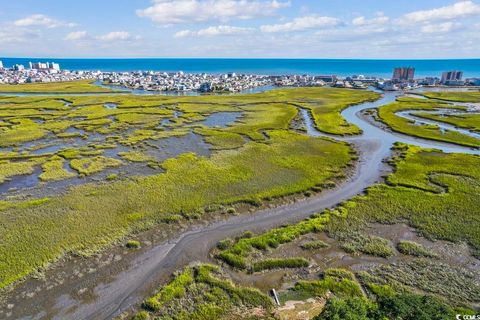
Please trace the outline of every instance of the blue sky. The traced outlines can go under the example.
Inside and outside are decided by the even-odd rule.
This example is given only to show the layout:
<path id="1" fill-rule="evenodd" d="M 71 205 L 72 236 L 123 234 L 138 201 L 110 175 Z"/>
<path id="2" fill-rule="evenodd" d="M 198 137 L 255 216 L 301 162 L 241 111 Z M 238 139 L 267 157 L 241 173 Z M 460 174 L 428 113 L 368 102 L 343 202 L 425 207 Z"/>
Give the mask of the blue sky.
<path id="1" fill-rule="evenodd" d="M 0 55 L 14 57 L 198 57 L 305 58 L 480 58 L 480 1 L 426 0 L 377 1 L 373 0 L 158 0 L 88 0 L 76 1 L 54 0 L 19 0 L 13 1 L 4 1 L 0 7 Z"/>

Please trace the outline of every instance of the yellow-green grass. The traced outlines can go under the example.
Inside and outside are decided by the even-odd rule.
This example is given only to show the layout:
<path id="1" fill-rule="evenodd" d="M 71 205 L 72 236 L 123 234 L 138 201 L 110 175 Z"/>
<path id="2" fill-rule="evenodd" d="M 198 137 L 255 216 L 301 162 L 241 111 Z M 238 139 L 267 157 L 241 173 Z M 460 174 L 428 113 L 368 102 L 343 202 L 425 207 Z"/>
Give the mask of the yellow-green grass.
<path id="1" fill-rule="evenodd" d="M 453 92 L 449 91 L 450 92 L 428 92 L 422 93 L 422 95 L 429 98 L 449 101 L 460 102 L 480 102 L 480 91 L 457 92 Z"/>
<path id="2" fill-rule="evenodd" d="M 92 132 L 107 134 L 112 132 L 121 133 L 132 128 L 138 131 L 123 139 L 126 144 L 136 144 L 150 138 L 159 139 L 170 136 L 165 133 L 157 135 L 153 133 L 162 119 L 168 119 L 172 122 L 166 126 L 185 131 L 187 124 L 202 120 L 207 115 L 217 112 L 242 112 L 242 118 L 227 128 L 217 128 L 207 134 L 206 128 L 201 129 L 209 141 L 218 148 L 233 148 L 242 145 L 239 135 L 258 141 L 266 139 L 262 131 L 277 129 L 288 129 L 291 121 L 297 114 L 298 106 L 312 109 L 319 128 L 326 132 L 342 134 L 354 128 L 341 119 L 340 111 L 349 105 L 377 98 L 376 94 L 364 91 L 321 88 L 301 88 L 293 89 L 275 90 L 260 94 L 229 96 L 181 97 L 119 95 L 77 96 L 13 97 L 5 97 L 5 105 L 0 106 L 0 118 L 3 122 L 0 128 L 0 146 L 9 146 L 35 140 L 46 136 L 49 131 L 62 136 L 68 128 L 73 127 L 87 131 L 85 136 Z M 103 107 L 107 103 L 117 104 L 117 108 L 110 109 Z M 173 110 L 184 112 L 177 119 L 173 115 Z M 33 122 L 39 118 L 41 122 Z M 181 131 L 175 130 L 177 135 Z M 55 84 L 50 84 L 53 89 Z"/>
<path id="3" fill-rule="evenodd" d="M 114 92 L 114 90 L 94 85 L 92 80 L 80 80 L 78 81 L 52 82 L 50 83 L 38 83 L 18 84 L 14 85 L 8 84 L 0 84 L 0 92 L 25 93 L 91 93 Z"/>
<path id="4" fill-rule="evenodd" d="M 439 141 L 452 143 L 472 147 L 480 147 L 480 140 L 474 137 L 460 133 L 456 131 L 450 131 L 442 132 L 438 126 L 418 124 L 412 123 L 412 121 L 397 115 L 397 112 L 408 110 L 433 110 L 445 108 L 453 108 L 449 104 L 432 101 L 419 101 L 419 99 L 411 98 L 403 98 L 405 99 L 400 99 L 396 102 L 383 106 L 378 109 L 378 114 L 381 121 L 391 128 L 394 131 L 417 137 Z M 455 108 L 463 109 L 460 106 Z"/>
<path id="5" fill-rule="evenodd" d="M 327 210 L 299 223 L 273 229 L 251 237 L 243 237 L 233 242 L 222 242 L 217 257 L 229 265 L 238 269 L 249 269 L 258 251 L 262 252 L 292 241 L 305 234 L 322 231 L 326 231 L 343 242 L 346 235 L 352 235 L 372 222 L 388 223 L 407 222 L 414 227 L 422 234 L 430 238 L 443 239 L 457 242 L 464 241 L 470 244 L 477 256 L 480 251 L 480 187 L 480 156 L 464 154 L 446 154 L 436 151 L 423 150 L 416 147 L 408 147 L 400 144 L 396 147 L 403 153 L 393 163 L 396 168 L 395 172 L 387 177 L 387 184 L 378 184 L 367 189 L 367 195 L 356 197 L 333 210 Z M 368 239 L 354 242 L 353 250 L 386 257 L 393 255 L 393 250 L 384 240 L 372 241 Z M 349 237 L 346 237 L 348 245 Z"/>
<path id="6" fill-rule="evenodd" d="M 166 172 L 155 176 L 141 177 L 134 180 L 114 181 L 104 185 L 90 184 L 74 187 L 68 192 L 34 208 L 12 208 L 0 213 L 0 231 L 4 240 L 0 243 L 0 287 L 5 286 L 44 266 L 68 252 L 76 252 L 80 254 L 90 254 L 99 250 L 130 233 L 150 226 L 170 216 L 179 214 L 188 215 L 212 204 L 226 204 L 244 201 L 257 203 L 262 199 L 300 192 L 338 176 L 351 160 L 351 148 L 345 144 L 284 131 L 271 131 L 267 133 L 271 140 L 267 143 L 250 142 L 238 150 L 229 150 L 216 153 L 209 160 L 188 153 L 162 163 Z M 79 172 L 88 173 L 95 167 L 104 164 L 104 160 L 79 159 L 78 166 L 72 164 Z"/>
<path id="7" fill-rule="evenodd" d="M 116 167 L 121 165 L 122 161 L 115 159 L 102 156 L 98 156 L 93 158 L 88 158 L 74 159 L 70 161 L 70 166 L 80 174 L 85 175 L 90 175 L 104 170 L 111 167 Z"/>
<path id="8" fill-rule="evenodd" d="M 4 182 L 8 179 L 14 176 L 21 175 L 25 175 L 32 174 L 34 170 L 34 167 L 44 160 L 38 159 L 32 159 L 34 160 L 22 161 L 15 161 L 15 162 L 7 160 L 0 160 L 0 183 Z"/>
<path id="9" fill-rule="evenodd" d="M 59 156 L 53 156 L 42 164 L 43 173 L 38 177 L 43 181 L 51 181 L 62 180 L 70 178 L 76 176 L 76 174 L 68 171 L 64 169 L 65 159 Z"/>
<path id="10" fill-rule="evenodd" d="M 475 155 L 457 154 L 446 154 L 436 151 L 421 150 L 420 148 L 400 146 L 404 149 L 402 157 L 396 160 L 396 172 L 387 177 L 387 184 L 380 184 L 369 188 L 366 196 L 357 197 L 340 207 L 342 214 L 336 214 L 327 227 L 329 233 L 348 232 L 360 228 L 369 222 L 393 223 L 405 221 L 415 228 L 426 237 L 437 239 L 444 239 L 457 242 L 463 240 L 472 246 L 474 254 L 478 256 L 480 252 L 480 199 L 478 195 L 480 191 L 480 157 Z"/>
<path id="11" fill-rule="evenodd" d="M 2 131 L 0 129 L 0 147 L 5 147 L 17 145 L 26 142 L 30 141 L 37 140 L 44 137 L 48 134 L 48 131 L 44 130 L 37 124 L 29 120 L 23 119 L 23 120 L 14 125 L 10 128 Z"/>
<path id="12" fill-rule="evenodd" d="M 159 290 L 157 294 L 146 300 L 143 304 L 144 311 L 139 312 L 133 319 L 162 319 L 166 317 L 173 319 L 252 319 L 252 315 L 248 311 L 253 308 L 261 308 L 266 315 L 262 317 L 257 310 L 255 319 L 272 319 L 268 316 L 273 306 L 272 300 L 266 295 L 255 289 L 236 285 L 223 275 L 218 267 L 210 265 L 201 265 L 193 267 L 188 267 L 167 284 Z"/>
<path id="13" fill-rule="evenodd" d="M 196 128 L 194 132 L 203 136 L 206 142 L 212 145 L 214 149 L 233 149 L 241 147 L 246 142 L 244 138 L 239 134 L 231 132 L 226 132 L 222 130 L 215 129 L 211 129 L 206 127 Z"/>
<path id="14" fill-rule="evenodd" d="M 119 156 L 126 160 L 133 162 L 146 162 L 153 161 L 156 159 L 142 152 L 136 151 L 130 151 L 128 152 L 121 152 L 120 151 Z"/>
<path id="15" fill-rule="evenodd" d="M 416 116 L 453 125 L 457 127 L 462 128 L 468 129 L 473 131 L 480 132 L 480 114 L 464 113 L 446 114 L 444 115 L 432 114 L 424 112 L 417 112 L 412 114 Z"/>
<path id="16" fill-rule="evenodd" d="M 369 91 L 323 88 L 315 89 L 309 88 L 296 90 L 294 102 L 305 108 L 310 109 L 314 120 L 318 130 L 327 133 L 341 135 L 352 135 L 361 133 L 360 128 L 347 122 L 341 115 L 341 111 L 349 106 L 368 101 L 373 101 L 379 98 L 379 94 Z"/>

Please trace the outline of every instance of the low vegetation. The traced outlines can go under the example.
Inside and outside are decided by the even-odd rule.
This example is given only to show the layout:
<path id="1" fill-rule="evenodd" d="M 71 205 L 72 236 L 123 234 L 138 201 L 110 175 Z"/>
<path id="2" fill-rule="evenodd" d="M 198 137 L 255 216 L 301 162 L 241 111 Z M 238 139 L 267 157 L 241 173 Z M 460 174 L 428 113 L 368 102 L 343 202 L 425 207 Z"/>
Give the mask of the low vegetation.
<path id="1" fill-rule="evenodd" d="M 93 93 L 114 92 L 113 90 L 103 87 L 97 86 L 93 84 L 94 80 L 80 80 L 78 81 L 63 82 L 49 83 L 33 83 L 16 85 L 2 84 L 0 86 L 0 92 L 10 92 L 14 93 L 18 92 L 25 93 Z"/>
<path id="2" fill-rule="evenodd" d="M 0 234 L 6 236 L 0 246 L 0 270 L 1 286 L 6 285 L 43 266 L 67 251 L 87 255 L 97 251 L 133 231 L 146 228 L 163 219 L 179 214 L 188 217 L 209 205 L 241 202 L 259 203 L 263 199 L 300 192 L 335 178 L 351 160 L 350 148 L 344 144 L 283 131 L 272 131 L 267 133 L 270 139 L 269 144 L 252 142 L 237 150 L 214 154 L 210 159 L 198 157 L 194 154 L 185 154 L 165 161 L 162 166 L 166 173 L 123 181 L 113 181 L 105 185 L 90 184 L 74 187 L 64 195 L 54 197 L 48 202 L 34 208 L 11 208 L 0 215 Z M 97 157 L 71 160 L 71 167 L 83 174 L 89 174 L 111 164 L 117 165 L 119 160 Z"/>
<path id="3" fill-rule="evenodd" d="M 278 269 L 289 268 L 294 268 L 309 267 L 309 261 L 303 258 L 286 258 L 284 259 L 267 259 L 255 262 L 252 267 L 252 272 L 258 272 L 266 270 Z"/>
<path id="4" fill-rule="evenodd" d="M 217 267 L 209 265 L 201 265 L 187 268 L 182 272 L 176 275 L 173 280 L 159 290 L 157 294 L 143 302 L 143 310 L 137 314 L 133 319 L 233 319 L 251 319 L 253 315 L 250 310 L 254 308 L 258 308 L 255 319 L 267 319 L 273 306 L 272 300 L 258 290 L 235 285 L 223 275 Z"/>
<path id="5" fill-rule="evenodd" d="M 107 168 L 120 166 L 122 163 L 119 159 L 108 158 L 101 156 L 96 157 L 92 158 L 73 159 L 70 163 L 71 167 L 75 170 L 80 174 L 85 176 L 90 175 L 102 171 Z"/>
<path id="6" fill-rule="evenodd" d="M 422 245 L 412 241 L 408 241 L 404 240 L 398 243 L 397 246 L 398 251 L 402 253 L 402 254 L 414 256 L 419 257 L 428 257 L 433 258 L 437 257 L 437 255 L 426 248 Z"/>
<path id="7" fill-rule="evenodd" d="M 480 102 L 480 91 L 475 91 L 471 90 L 473 91 L 463 92 L 454 92 L 450 91 L 446 92 L 425 92 L 421 94 L 424 96 L 433 99 L 458 102 Z"/>
<path id="8" fill-rule="evenodd" d="M 437 126 L 433 125 L 415 123 L 410 120 L 395 114 L 405 110 L 421 111 L 425 110 L 430 111 L 445 108 L 450 109 L 455 108 L 460 110 L 464 110 L 464 107 L 456 106 L 455 107 L 449 104 L 435 101 L 417 99 L 415 98 L 401 98 L 389 105 L 383 106 L 378 109 L 378 115 L 382 122 L 389 126 L 392 130 L 412 136 L 417 137 L 451 143 L 472 147 L 480 147 L 480 140 L 474 137 L 454 131 L 443 131 Z"/>
<path id="9" fill-rule="evenodd" d="M 315 250 L 327 248 L 330 246 L 325 242 L 320 240 L 315 240 L 317 241 L 311 241 L 301 244 L 301 248 L 305 250 Z"/>
<path id="10" fill-rule="evenodd" d="M 362 253 L 366 254 L 380 257 L 387 258 L 394 255 L 394 251 L 390 244 L 387 240 L 380 237 L 376 236 L 367 235 L 359 233 L 355 233 L 343 234 L 337 233 L 336 238 L 342 242 L 342 247 L 346 252 L 355 254 Z"/>
<path id="11" fill-rule="evenodd" d="M 70 171 L 67 171 L 64 167 L 66 162 L 64 158 L 57 156 L 53 156 L 42 164 L 43 173 L 38 177 L 43 181 L 62 180 L 74 177 L 76 174 Z"/>

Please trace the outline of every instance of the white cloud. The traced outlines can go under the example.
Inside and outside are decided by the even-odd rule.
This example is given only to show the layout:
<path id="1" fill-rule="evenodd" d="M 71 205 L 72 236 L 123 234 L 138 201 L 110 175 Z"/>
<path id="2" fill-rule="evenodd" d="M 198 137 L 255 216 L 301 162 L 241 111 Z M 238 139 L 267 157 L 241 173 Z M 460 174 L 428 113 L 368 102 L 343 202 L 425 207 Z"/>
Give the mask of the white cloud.
<path id="1" fill-rule="evenodd" d="M 141 17 L 145 17 L 150 19 L 157 23 L 165 25 L 171 24 L 215 20 L 225 21 L 231 19 L 249 19 L 261 16 L 268 16 L 273 14 L 278 10 L 290 6 L 290 1 L 282 2 L 277 0 L 265 1 L 237 0 L 153 0 L 152 6 L 145 9 L 137 10 L 137 15 Z"/>
<path id="2" fill-rule="evenodd" d="M 14 21 L 14 25 L 20 27 L 40 26 L 48 28 L 65 27 L 73 27 L 77 24 L 57 20 L 42 14 L 34 14 L 18 20 Z"/>
<path id="3" fill-rule="evenodd" d="M 264 25 L 260 27 L 261 31 L 266 33 L 285 32 L 298 31 L 310 29 L 321 28 L 328 28 L 336 26 L 342 23 L 340 20 L 336 18 L 323 16 L 306 16 L 302 17 L 296 18 L 290 22 L 282 24 L 268 25 Z"/>
<path id="4" fill-rule="evenodd" d="M 174 38 L 181 38 L 194 36 L 205 37 L 217 36 L 234 35 L 239 35 L 252 33 L 256 29 L 252 28 L 239 27 L 225 25 L 213 26 L 203 29 L 197 30 L 199 31 L 183 30 L 175 33 Z"/>
<path id="5" fill-rule="evenodd" d="M 174 35 L 175 38 L 183 38 L 191 36 L 194 36 L 196 34 L 195 31 L 187 30 L 183 30 L 176 32 Z"/>
<path id="6" fill-rule="evenodd" d="M 136 37 L 125 31 L 114 31 L 97 37 L 97 39 L 103 41 L 107 42 L 122 41 L 129 41 L 139 39 L 139 37 Z"/>
<path id="7" fill-rule="evenodd" d="M 424 33 L 446 33 L 451 31 L 454 30 L 454 29 L 456 25 L 452 22 L 444 22 L 446 23 L 436 24 L 431 24 L 423 26 L 422 25 L 421 31 Z"/>
<path id="8" fill-rule="evenodd" d="M 425 23 L 444 20 L 450 20 L 458 18 L 462 18 L 480 15 L 480 5 L 476 4 L 472 1 L 461 1 L 453 4 L 449 6 L 446 6 L 429 10 L 417 11 L 406 14 L 401 20 L 401 22 L 406 23 Z"/>
<path id="9" fill-rule="evenodd" d="M 77 31 L 73 32 L 70 32 L 65 38 L 65 40 L 73 41 L 82 40 L 86 39 L 88 36 L 87 32 L 85 31 Z"/>
<path id="10" fill-rule="evenodd" d="M 379 26 L 387 24 L 390 20 L 389 17 L 382 15 L 384 14 L 379 14 L 376 18 L 368 19 L 367 19 L 363 16 L 357 17 L 352 20 L 352 24 L 355 26 Z"/>

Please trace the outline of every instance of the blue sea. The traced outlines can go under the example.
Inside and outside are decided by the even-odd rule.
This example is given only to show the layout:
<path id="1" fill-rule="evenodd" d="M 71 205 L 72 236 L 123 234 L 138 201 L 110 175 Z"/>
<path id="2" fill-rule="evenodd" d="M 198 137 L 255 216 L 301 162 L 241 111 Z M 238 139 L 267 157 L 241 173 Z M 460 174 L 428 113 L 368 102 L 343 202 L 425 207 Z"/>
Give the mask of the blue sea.
<path id="1" fill-rule="evenodd" d="M 230 72 L 269 75 L 304 74 L 313 75 L 333 75 L 342 76 L 359 75 L 383 77 L 391 77 L 393 68 L 401 66 L 410 66 L 416 69 L 415 77 L 435 76 L 440 78 L 442 71 L 453 70 L 460 70 L 464 72 L 464 77 L 480 77 L 480 59 L 421 60 L 374 60 L 352 59 L 221 59 L 213 58 L 209 59 L 189 58 L 182 59 L 174 58 L 102 59 L 68 59 L 46 58 L 0 58 L 6 68 L 16 64 L 28 65 L 28 61 L 52 61 L 60 63 L 62 69 L 75 70 L 128 71 L 149 70 L 157 71 L 174 72 L 182 71 L 190 73 L 212 73 L 216 74 Z"/>

